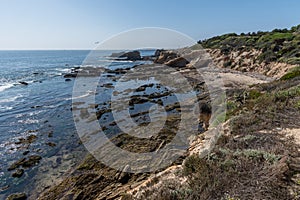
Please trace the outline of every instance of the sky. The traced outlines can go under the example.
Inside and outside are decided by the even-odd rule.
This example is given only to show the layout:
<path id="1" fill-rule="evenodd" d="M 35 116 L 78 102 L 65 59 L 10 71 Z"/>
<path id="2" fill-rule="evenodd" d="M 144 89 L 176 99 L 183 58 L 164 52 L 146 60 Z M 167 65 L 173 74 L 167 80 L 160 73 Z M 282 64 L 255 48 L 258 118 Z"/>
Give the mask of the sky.
<path id="1" fill-rule="evenodd" d="M 158 27 L 170 29 L 186 34 L 195 40 L 199 40 L 226 33 L 234 32 L 238 33 L 245 32 L 251 32 L 260 30 L 265 31 L 272 30 L 276 28 L 289 28 L 292 26 L 300 24 L 300 1 L 296 0 L 218 0 L 100 0 L 0 0 L 0 49 L 94 49 L 97 43 L 104 41 L 119 33 L 133 29 L 147 27 Z"/>

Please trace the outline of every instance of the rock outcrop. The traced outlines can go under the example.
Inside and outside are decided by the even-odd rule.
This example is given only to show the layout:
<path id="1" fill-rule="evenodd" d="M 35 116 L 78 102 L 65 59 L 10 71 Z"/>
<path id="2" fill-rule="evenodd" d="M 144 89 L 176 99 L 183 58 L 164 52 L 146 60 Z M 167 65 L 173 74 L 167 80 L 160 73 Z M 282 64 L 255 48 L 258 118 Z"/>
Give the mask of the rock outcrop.
<path id="1" fill-rule="evenodd" d="M 218 49 L 208 49 L 207 51 L 209 52 L 215 65 L 220 68 L 226 68 L 235 70 L 243 72 L 253 72 L 276 78 L 282 77 L 285 74 L 297 65 L 291 65 L 291 64 L 276 62 L 261 62 L 258 58 L 262 53 L 258 50 L 253 49 L 246 51 L 233 51 L 226 54 L 222 53 L 222 51 Z"/>
<path id="2" fill-rule="evenodd" d="M 26 200 L 27 199 L 27 195 L 24 193 L 17 193 L 10 195 L 5 199 L 8 200 Z"/>
<path id="3" fill-rule="evenodd" d="M 118 58 L 116 59 L 119 60 L 117 59 L 127 60 L 134 61 L 141 60 L 142 58 L 139 51 L 131 51 L 129 52 L 112 53 L 111 56 L 112 57 Z"/>
<path id="4" fill-rule="evenodd" d="M 163 64 L 172 67 L 177 68 L 181 68 L 186 67 L 186 66 L 189 62 L 184 58 L 180 56 L 175 52 L 171 51 L 158 51 L 154 54 L 158 55 L 159 52 L 159 56 L 154 60 L 154 63 Z"/>

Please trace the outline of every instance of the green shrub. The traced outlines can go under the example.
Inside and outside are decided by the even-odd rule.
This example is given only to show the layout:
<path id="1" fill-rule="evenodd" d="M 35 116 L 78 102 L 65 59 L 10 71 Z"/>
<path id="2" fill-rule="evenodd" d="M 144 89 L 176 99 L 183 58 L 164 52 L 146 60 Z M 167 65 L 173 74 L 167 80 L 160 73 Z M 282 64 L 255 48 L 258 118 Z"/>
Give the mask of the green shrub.
<path id="1" fill-rule="evenodd" d="M 300 101 L 299 101 L 295 103 L 295 108 L 300 109 Z"/>
<path id="2" fill-rule="evenodd" d="M 256 99 L 262 95 L 262 93 L 260 91 L 253 89 L 249 91 L 249 95 L 248 98 L 251 99 Z"/>
<path id="3" fill-rule="evenodd" d="M 280 80 L 289 80 L 294 78 L 300 76 L 300 66 L 297 67 L 293 69 L 289 72 L 280 78 Z"/>
<path id="4" fill-rule="evenodd" d="M 258 58 L 260 62 L 274 62 L 272 61 L 285 62 L 291 64 L 300 64 L 300 48 L 299 50 L 300 42 L 299 26 L 293 27 L 290 30 L 286 29 L 276 29 L 271 32 L 261 32 L 261 31 L 245 34 L 244 33 L 239 35 L 235 34 L 227 34 L 219 36 L 214 37 L 209 39 L 197 42 L 205 48 L 220 49 L 222 53 L 226 55 L 232 51 L 238 51 L 255 49 L 263 51 L 259 58 Z M 224 67 L 229 66 L 230 63 L 226 63 Z"/>

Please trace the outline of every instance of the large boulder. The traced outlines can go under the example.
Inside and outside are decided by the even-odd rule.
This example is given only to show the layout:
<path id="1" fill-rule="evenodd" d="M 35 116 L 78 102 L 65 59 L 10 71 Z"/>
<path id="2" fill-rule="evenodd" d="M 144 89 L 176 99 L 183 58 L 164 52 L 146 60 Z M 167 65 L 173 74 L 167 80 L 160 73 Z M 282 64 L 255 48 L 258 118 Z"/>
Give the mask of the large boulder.
<path id="1" fill-rule="evenodd" d="M 139 51 L 132 51 L 128 52 L 124 52 L 116 53 L 112 53 L 111 56 L 112 57 L 122 58 L 123 59 L 132 61 L 141 60 L 142 58 Z"/>
<path id="2" fill-rule="evenodd" d="M 119 52 L 113 53 L 109 56 L 111 57 L 118 58 L 122 56 L 122 55 L 126 53 L 127 52 L 122 51 L 124 52 Z"/>
<path id="3" fill-rule="evenodd" d="M 162 49 L 157 49 L 154 54 L 155 57 L 159 57 L 162 51 L 163 52 L 166 50 Z"/>
<path id="4" fill-rule="evenodd" d="M 181 57 L 179 57 L 174 59 L 173 59 L 165 63 L 164 64 L 171 67 L 180 68 L 187 67 L 185 66 L 189 63 L 185 58 Z"/>
<path id="5" fill-rule="evenodd" d="M 157 50 L 156 54 L 157 53 L 158 55 L 158 51 L 160 53 L 158 57 L 154 60 L 154 63 L 163 64 L 172 67 L 180 68 L 183 67 L 187 67 L 185 66 L 189 63 L 185 58 L 181 57 L 176 53 L 171 51 Z"/>
<path id="6" fill-rule="evenodd" d="M 175 53 L 170 51 L 161 51 L 159 57 L 158 55 L 157 59 L 154 60 L 154 62 L 159 64 L 163 64 L 178 57 L 179 56 Z"/>

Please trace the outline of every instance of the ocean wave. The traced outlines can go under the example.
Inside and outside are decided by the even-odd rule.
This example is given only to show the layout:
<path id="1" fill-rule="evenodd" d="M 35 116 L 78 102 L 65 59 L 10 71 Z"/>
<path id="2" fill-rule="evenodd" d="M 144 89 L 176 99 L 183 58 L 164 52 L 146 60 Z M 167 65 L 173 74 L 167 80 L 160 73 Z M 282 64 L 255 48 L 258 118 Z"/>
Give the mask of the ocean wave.
<path id="1" fill-rule="evenodd" d="M 6 103 L 16 101 L 17 99 L 22 97 L 22 95 L 18 95 L 16 96 L 4 99 L 2 99 L 1 98 L 0 103 Z"/>
<path id="2" fill-rule="evenodd" d="M 42 113 L 46 112 L 46 110 L 40 110 L 38 111 L 31 112 L 25 113 L 20 113 L 15 115 L 16 118 L 20 118 L 26 116 L 26 117 L 30 116 L 34 116 L 39 114 Z"/>
<path id="3" fill-rule="evenodd" d="M 0 85 L 0 92 L 1 92 L 14 86 L 14 83 L 7 83 L 3 85 Z"/>
<path id="4" fill-rule="evenodd" d="M 95 95 L 95 92 L 93 91 L 89 91 L 91 90 L 87 91 L 87 93 L 76 97 L 73 97 L 73 96 L 69 98 L 65 98 L 64 100 L 72 100 L 79 99 L 87 97 L 91 95 Z"/>
<path id="5" fill-rule="evenodd" d="M 59 107 L 59 105 L 48 105 L 46 106 L 42 106 L 45 108 L 51 108 L 51 109 Z"/>
<path id="6" fill-rule="evenodd" d="M 27 119 L 23 120 L 18 120 L 18 123 L 27 124 L 36 124 L 40 122 L 39 120 L 35 119 Z"/>
<path id="7" fill-rule="evenodd" d="M 5 111 L 13 109 L 13 107 L 9 106 L 0 106 L 0 111 Z"/>
<path id="8" fill-rule="evenodd" d="M 71 69 L 67 68 L 55 68 L 56 71 L 67 73 L 67 72 L 71 72 Z"/>
<path id="9" fill-rule="evenodd" d="M 123 60 L 119 58 L 117 58 L 111 57 L 111 59 L 99 60 L 103 62 L 116 63 L 132 63 L 135 61 L 129 60 L 124 60 L 126 59 Z"/>

